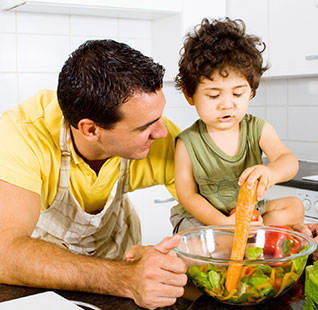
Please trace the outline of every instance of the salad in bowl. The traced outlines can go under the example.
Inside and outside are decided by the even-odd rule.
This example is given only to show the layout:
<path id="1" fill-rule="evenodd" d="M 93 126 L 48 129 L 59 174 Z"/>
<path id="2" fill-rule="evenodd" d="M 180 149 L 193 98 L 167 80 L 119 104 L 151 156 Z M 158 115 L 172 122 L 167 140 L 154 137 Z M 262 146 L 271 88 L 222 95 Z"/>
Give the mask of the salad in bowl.
<path id="1" fill-rule="evenodd" d="M 317 246 L 314 240 L 285 226 L 250 226 L 243 260 L 234 260 L 230 258 L 232 250 L 235 229 L 234 225 L 225 225 L 223 226 L 202 226 L 179 233 L 182 237 L 179 245 L 175 250 L 178 256 L 182 258 L 188 266 L 187 273 L 188 277 L 200 290 L 222 302 L 237 305 L 252 305 L 264 302 L 282 295 L 295 284 L 303 272 L 309 255 L 314 252 Z M 233 269 L 239 275 L 234 287 L 225 285 L 233 275 Z"/>

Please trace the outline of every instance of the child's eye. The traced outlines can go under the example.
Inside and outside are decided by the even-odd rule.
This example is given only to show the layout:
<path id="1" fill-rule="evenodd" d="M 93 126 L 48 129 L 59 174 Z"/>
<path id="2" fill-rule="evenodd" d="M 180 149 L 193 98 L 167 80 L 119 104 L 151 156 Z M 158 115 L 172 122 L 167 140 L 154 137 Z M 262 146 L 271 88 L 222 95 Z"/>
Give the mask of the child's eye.
<path id="1" fill-rule="evenodd" d="M 242 93 L 234 93 L 233 95 L 236 97 L 238 97 L 242 96 Z"/>
<path id="2" fill-rule="evenodd" d="M 218 98 L 220 96 L 218 95 L 208 95 L 209 98 L 214 99 Z"/>

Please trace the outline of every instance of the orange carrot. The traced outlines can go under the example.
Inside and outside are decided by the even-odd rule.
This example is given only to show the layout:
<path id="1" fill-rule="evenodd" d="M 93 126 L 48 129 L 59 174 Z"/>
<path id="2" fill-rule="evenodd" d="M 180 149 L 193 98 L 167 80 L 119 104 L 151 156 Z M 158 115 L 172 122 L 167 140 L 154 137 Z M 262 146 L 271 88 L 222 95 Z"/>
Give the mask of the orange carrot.
<path id="1" fill-rule="evenodd" d="M 256 192 L 257 192 L 258 181 L 256 181 L 251 189 L 247 188 L 246 182 L 242 185 L 240 190 L 238 199 L 237 204 L 235 216 L 235 227 L 233 245 L 232 244 L 231 260 L 243 260 L 248 237 L 249 228 L 253 211 L 257 200 Z M 225 287 L 229 293 L 236 289 L 241 274 L 242 264 L 234 262 L 230 264 L 227 273 Z"/>

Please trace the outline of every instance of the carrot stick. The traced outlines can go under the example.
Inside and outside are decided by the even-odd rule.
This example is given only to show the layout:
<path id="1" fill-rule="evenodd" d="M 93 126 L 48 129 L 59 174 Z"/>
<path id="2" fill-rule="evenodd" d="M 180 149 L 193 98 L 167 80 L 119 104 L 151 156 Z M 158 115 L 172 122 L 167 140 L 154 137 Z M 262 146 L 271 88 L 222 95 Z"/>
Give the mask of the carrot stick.
<path id="1" fill-rule="evenodd" d="M 256 194 L 258 183 L 258 181 L 256 181 L 251 189 L 247 188 L 246 182 L 241 186 L 237 203 L 236 211 L 235 216 L 235 227 L 233 245 L 232 244 L 231 260 L 243 260 L 248 237 L 249 228 L 253 211 L 257 200 Z M 229 293 L 235 289 L 236 289 L 241 274 L 242 264 L 234 262 L 230 264 L 227 273 L 225 285 L 226 288 Z"/>

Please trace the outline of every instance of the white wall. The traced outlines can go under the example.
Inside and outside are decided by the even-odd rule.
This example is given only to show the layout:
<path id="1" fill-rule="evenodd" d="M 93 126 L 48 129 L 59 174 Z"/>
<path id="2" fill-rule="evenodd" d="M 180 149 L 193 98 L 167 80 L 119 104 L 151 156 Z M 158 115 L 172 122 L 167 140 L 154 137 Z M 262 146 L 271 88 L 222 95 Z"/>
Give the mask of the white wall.
<path id="1" fill-rule="evenodd" d="M 80 44 L 89 39 L 97 39 L 110 38 L 127 43 L 147 55 L 152 55 L 152 39 L 151 21 L 68 15 L 40 14 L 0 12 L 0 112 L 15 105 L 28 97 L 40 88 L 56 89 L 58 73 L 70 53 Z M 274 125 L 283 141 L 293 150 L 300 159 L 318 161 L 318 77 L 314 78 L 301 77 L 296 79 L 263 79 L 256 95 L 250 105 L 250 112 L 267 120 Z M 197 117 L 195 109 L 188 105 L 180 92 L 176 91 L 172 82 L 164 82 L 164 90 L 167 100 L 166 108 L 164 113 L 183 129 L 189 126 Z"/>
<path id="2" fill-rule="evenodd" d="M 280 137 L 293 152 L 297 155 L 299 159 L 305 160 L 318 161 L 318 77 L 301 77 L 297 78 L 267 79 L 263 80 L 256 96 L 251 102 L 249 108 L 250 113 L 257 115 L 265 119 L 273 125 L 277 131 Z"/>
<path id="3" fill-rule="evenodd" d="M 318 77 L 298 77 L 300 78 L 267 79 L 263 79 L 257 92 L 255 97 L 251 102 L 249 106 L 249 112 L 266 120 L 273 125 L 284 143 L 302 160 L 309 160 L 318 162 Z M 182 128 L 189 126 L 197 117 L 194 107 L 188 105 L 181 93 L 175 90 L 173 84 L 168 82 L 164 88 L 167 100 L 167 105 L 164 113 Z"/>
<path id="4" fill-rule="evenodd" d="M 75 48 L 88 39 L 101 39 L 108 38 L 127 43 L 147 55 L 151 55 L 151 22 L 146 20 L 137 20 L 69 15 L 41 14 L 0 12 L 0 108 L 0 112 L 15 105 L 28 97 L 41 88 L 56 89 L 58 74 L 64 62 Z"/>

